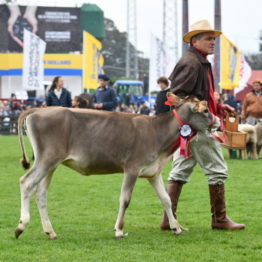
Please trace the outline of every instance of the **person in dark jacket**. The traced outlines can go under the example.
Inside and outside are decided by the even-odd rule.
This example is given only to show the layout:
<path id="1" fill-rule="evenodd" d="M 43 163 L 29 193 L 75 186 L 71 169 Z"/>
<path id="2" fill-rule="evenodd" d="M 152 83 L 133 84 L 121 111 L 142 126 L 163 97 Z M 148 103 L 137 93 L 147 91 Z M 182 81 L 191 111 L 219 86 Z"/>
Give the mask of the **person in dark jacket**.
<path id="1" fill-rule="evenodd" d="M 165 105 L 165 103 L 167 100 L 167 92 L 169 92 L 170 91 L 168 79 L 165 77 L 160 77 L 157 81 L 158 85 L 160 86 L 161 90 L 158 94 L 156 99 L 155 112 L 156 115 L 170 111 L 170 106 Z"/>
<path id="2" fill-rule="evenodd" d="M 72 107 L 71 94 L 67 89 L 64 88 L 64 79 L 60 76 L 56 76 L 53 81 L 50 89 L 47 96 L 46 101 L 46 105 L 49 106 L 53 106 Z"/>
<path id="3" fill-rule="evenodd" d="M 167 191 L 170 197 L 172 204 L 172 210 L 176 218 L 176 211 L 180 195 L 184 184 L 188 182 L 195 166 L 199 164 L 207 177 L 208 182 L 211 208 L 211 225 L 212 229 L 236 230 L 245 228 L 245 224 L 239 224 L 229 219 L 226 212 L 225 189 L 224 182 L 228 176 L 227 169 L 220 143 L 212 136 L 211 132 L 207 132 L 199 131 L 190 144 L 190 150 L 192 154 L 187 158 L 180 154 L 180 149 L 176 150 L 173 156 L 173 168 L 169 175 L 169 181 L 167 187 Z M 183 40 L 191 46 L 178 62 L 175 67 L 169 78 L 171 82 L 171 92 L 180 97 L 193 96 L 208 102 L 208 111 L 218 116 L 224 115 L 225 111 L 233 111 L 234 109 L 228 105 L 217 104 L 215 100 L 214 91 L 215 89 L 211 65 L 207 59 L 207 55 L 214 54 L 215 50 L 216 39 L 222 32 L 214 30 L 207 20 L 202 20 L 193 24 L 190 31 L 184 35 Z M 165 212 L 161 225 L 162 230 L 170 229 L 169 223 Z"/>
<path id="4" fill-rule="evenodd" d="M 108 76 L 104 74 L 100 74 L 98 78 L 99 78 L 100 85 L 97 89 L 93 97 L 94 107 L 95 108 L 99 110 L 103 110 L 112 111 L 116 108 L 117 104 L 117 100 L 115 90 L 111 87 L 108 84 L 109 79 L 110 80 Z"/>
<path id="5" fill-rule="evenodd" d="M 72 102 L 72 107 L 75 108 L 88 108 L 89 104 L 88 100 L 81 96 L 75 96 Z"/>
<path id="6" fill-rule="evenodd" d="M 146 102 L 144 100 L 141 104 L 140 109 L 140 114 L 149 115 L 150 113 L 150 108 L 148 107 Z"/>
<path id="7" fill-rule="evenodd" d="M 238 107 L 237 102 L 234 96 L 230 94 L 225 93 L 223 96 L 224 100 L 223 103 L 228 105 L 234 108 L 236 112 L 238 109 Z"/>

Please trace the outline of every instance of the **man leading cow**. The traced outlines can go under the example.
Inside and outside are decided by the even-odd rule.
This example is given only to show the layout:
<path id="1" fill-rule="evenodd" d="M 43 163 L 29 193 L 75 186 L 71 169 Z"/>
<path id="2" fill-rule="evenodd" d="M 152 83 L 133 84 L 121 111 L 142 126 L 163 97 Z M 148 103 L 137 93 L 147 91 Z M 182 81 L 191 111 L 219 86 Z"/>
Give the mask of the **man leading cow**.
<path id="1" fill-rule="evenodd" d="M 191 157 L 187 158 L 182 157 L 178 149 L 174 154 L 173 159 L 173 168 L 169 176 L 167 190 L 172 202 L 172 210 L 175 216 L 179 198 L 183 185 L 188 182 L 194 167 L 198 162 L 208 179 L 212 218 L 211 228 L 216 229 L 244 229 L 245 225 L 236 223 L 229 219 L 226 214 L 224 181 L 228 177 L 226 164 L 224 160 L 222 150 L 219 142 L 208 132 L 198 132 L 197 136 L 191 140 Z M 215 40 L 222 32 L 214 30 L 207 20 L 201 20 L 191 26 L 191 31 L 184 35 L 183 39 L 185 43 L 190 43 L 190 47 L 176 65 L 169 78 L 171 82 L 171 91 L 176 95 L 180 97 L 195 96 L 201 100 L 208 100 L 209 111 L 218 116 L 234 109 L 227 105 L 217 105 L 214 96 L 214 84 L 211 65 L 207 59 L 207 55 L 214 54 L 215 48 Z M 161 230 L 169 230 L 169 226 L 166 214 L 164 214 L 163 220 L 161 226 Z"/>

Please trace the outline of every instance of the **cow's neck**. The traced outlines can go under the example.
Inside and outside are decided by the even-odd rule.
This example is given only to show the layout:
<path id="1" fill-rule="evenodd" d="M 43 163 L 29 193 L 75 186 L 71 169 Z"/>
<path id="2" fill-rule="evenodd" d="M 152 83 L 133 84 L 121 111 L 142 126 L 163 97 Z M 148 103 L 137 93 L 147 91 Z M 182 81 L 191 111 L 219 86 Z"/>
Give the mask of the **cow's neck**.
<path id="1" fill-rule="evenodd" d="M 180 124 L 174 115 L 172 111 L 170 111 L 170 112 L 162 114 L 156 117 L 154 121 L 154 125 L 156 132 L 156 133 L 160 148 L 159 149 L 159 153 L 164 153 L 171 154 L 173 148 L 175 144 L 179 139 L 179 134 Z M 183 114 L 181 114 L 181 110 L 177 110 L 178 114 L 183 120 L 185 122 L 187 122 L 188 116 L 183 109 Z"/>

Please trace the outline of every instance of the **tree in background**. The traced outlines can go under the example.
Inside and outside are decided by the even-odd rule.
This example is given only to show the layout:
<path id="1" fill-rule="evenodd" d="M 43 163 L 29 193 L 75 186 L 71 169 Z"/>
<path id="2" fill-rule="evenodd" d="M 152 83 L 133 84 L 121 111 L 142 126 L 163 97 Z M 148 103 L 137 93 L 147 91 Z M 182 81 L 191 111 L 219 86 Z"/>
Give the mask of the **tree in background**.
<path id="1" fill-rule="evenodd" d="M 104 57 L 105 61 L 104 66 L 105 72 L 112 78 L 123 78 L 125 75 L 125 69 L 126 63 L 125 59 L 126 51 L 126 32 L 120 32 L 117 28 L 112 20 L 105 18 L 105 27 L 106 35 L 103 41 L 103 49 L 102 53 Z M 138 56 L 139 70 L 139 80 L 144 81 L 146 85 L 148 83 L 149 67 L 149 59 L 143 57 L 143 52 L 137 51 Z M 135 48 L 131 43 L 131 48 Z"/>
<path id="2" fill-rule="evenodd" d="M 249 54 L 245 56 L 246 59 L 250 66 L 251 66 L 252 70 L 262 70 L 262 53 L 251 53 L 253 54 Z"/>
<path id="3" fill-rule="evenodd" d="M 259 53 L 252 53 L 248 54 L 245 56 L 247 61 L 250 65 L 253 70 L 262 70 L 262 30 L 260 30 L 259 43 Z"/>

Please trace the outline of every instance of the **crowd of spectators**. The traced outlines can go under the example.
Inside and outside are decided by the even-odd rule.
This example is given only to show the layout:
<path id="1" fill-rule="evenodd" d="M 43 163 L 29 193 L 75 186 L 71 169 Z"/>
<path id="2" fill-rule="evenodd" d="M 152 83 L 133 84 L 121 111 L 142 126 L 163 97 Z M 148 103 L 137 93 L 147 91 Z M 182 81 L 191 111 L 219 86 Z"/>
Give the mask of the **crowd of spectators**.
<path id="1" fill-rule="evenodd" d="M 157 82 L 160 88 L 156 101 L 156 105 L 152 108 L 145 100 L 136 104 L 119 102 L 117 99 L 114 89 L 108 85 L 109 78 L 105 75 L 100 75 L 100 85 L 93 96 L 86 93 L 76 96 L 72 99 L 69 91 L 63 87 L 64 81 L 62 77 L 55 77 L 45 100 L 34 99 L 24 100 L 18 100 L 13 93 L 9 99 L 0 99 L 0 134 L 8 134 L 17 133 L 17 119 L 22 111 L 30 108 L 52 106 L 61 106 L 79 108 L 93 108 L 99 110 L 106 110 L 120 112 L 124 112 L 136 114 L 141 114 L 153 116 L 166 111 L 166 109 L 163 101 L 165 100 L 166 94 L 169 90 L 169 84 L 167 78 L 163 77 L 159 78 Z M 241 104 L 236 100 L 234 96 L 226 93 L 222 95 L 217 91 L 214 92 L 215 99 L 218 104 L 227 104 L 234 108 L 237 113 L 241 115 Z M 260 89 L 256 93 L 253 91 L 248 95 L 256 94 L 258 100 L 261 96 L 261 82 L 255 81 L 260 85 Z"/>
<path id="2" fill-rule="evenodd" d="M 25 100 L 16 99 L 16 96 L 13 94 L 11 94 L 11 98 L 7 99 L 0 100 L 0 134 L 16 134 L 17 132 L 17 120 L 21 112 L 27 109 L 35 107 L 39 107 L 43 104 L 42 103 L 35 99 L 31 101 Z"/>
<path id="3" fill-rule="evenodd" d="M 118 112 L 124 112 L 138 114 L 151 115 L 149 116 L 155 115 L 155 111 L 154 108 L 150 108 L 147 102 L 142 102 L 139 104 L 130 104 L 129 106 L 123 103 L 119 103 L 115 111 Z"/>

